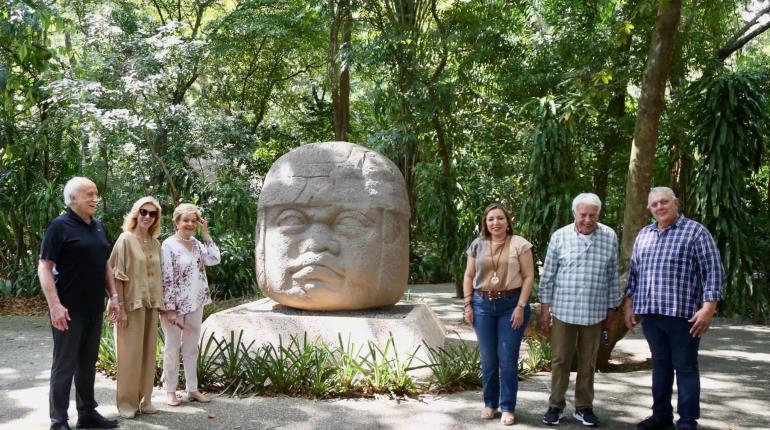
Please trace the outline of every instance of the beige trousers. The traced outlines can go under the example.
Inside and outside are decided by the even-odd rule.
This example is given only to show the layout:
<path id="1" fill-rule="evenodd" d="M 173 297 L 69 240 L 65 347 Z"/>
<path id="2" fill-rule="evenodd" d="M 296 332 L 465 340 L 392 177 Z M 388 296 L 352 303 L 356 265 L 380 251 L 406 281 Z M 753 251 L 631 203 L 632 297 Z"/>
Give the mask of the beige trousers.
<path id="1" fill-rule="evenodd" d="M 186 388 L 187 392 L 198 391 L 197 364 L 199 349 L 199 340 L 203 314 L 203 307 L 190 313 L 179 315 L 178 319 L 183 325 L 184 329 L 168 324 L 165 319 L 160 320 L 165 337 L 163 375 L 162 380 L 167 392 L 176 392 L 179 378 L 179 353 L 181 347 L 182 358 L 185 372 Z"/>
<path id="2" fill-rule="evenodd" d="M 563 410 L 566 406 L 565 395 L 569 382 L 573 359 L 577 352 L 577 371 L 575 391 L 575 409 L 592 408 L 594 393 L 594 376 L 596 368 L 596 361 L 601 335 L 601 322 L 588 326 L 569 324 L 554 318 L 551 330 L 552 368 L 551 394 L 549 400 L 549 406 L 556 407 Z"/>
<path id="3" fill-rule="evenodd" d="M 117 384 L 116 403 L 118 410 L 122 413 L 134 413 L 151 405 L 153 386 L 155 373 L 158 318 L 158 309 L 146 308 L 140 308 L 126 313 L 128 323 L 125 328 L 115 328 L 117 359 Z"/>

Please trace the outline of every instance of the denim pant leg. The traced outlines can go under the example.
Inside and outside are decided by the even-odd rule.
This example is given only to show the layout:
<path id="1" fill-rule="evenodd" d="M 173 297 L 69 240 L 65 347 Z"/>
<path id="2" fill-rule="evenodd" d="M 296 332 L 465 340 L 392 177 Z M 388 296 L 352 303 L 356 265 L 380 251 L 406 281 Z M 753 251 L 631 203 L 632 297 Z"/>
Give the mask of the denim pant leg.
<path id="1" fill-rule="evenodd" d="M 517 329 L 512 328 L 511 315 L 518 302 L 518 294 L 514 297 L 510 298 L 510 303 L 511 307 L 501 314 L 498 320 L 498 347 L 497 351 L 500 370 L 500 410 L 504 412 L 515 412 L 517 400 L 518 386 L 518 361 L 521 343 L 523 335 L 530 317 L 530 308 L 528 305 L 524 311 L 524 323 Z"/>
<path id="2" fill-rule="evenodd" d="M 672 363 L 675 373 L 678 394 L 677 409 L 679 416 L 677 427 L 684 427 L 695 428 L 700 414 L 699 404 L 700 396 L 700 381 L 698 361 L 698 354 L 700 338 L 690 336 L 689 331 L 692 325 L 684 318 L 665 317 L 668 321 L 665 326 L 668 331 L 671 342 Z"/>
<path id="3" fill-rule="evenodd" d="M 673 385 L 674 373 L 671 356 L 670 341 L 664 330 L 661 329 L 661 322 L 657 315 L 644 315 L 642 322 L 642 328 L 650 350 L 652 359 L 652 389 L 653 401 L 652 410 L 653 416 L 662 420 L 669 420 L 673 418 L 673 409 L 671 405 L 671 398 L 673 390 Z"/>
<path id="4" fill-rule="evenodd" d="M 480 353 L 482 376 L 483 398 L 485 407 L 496 409 L 499 405 L 500 382 L 499 379 L 499 367 L 497 351 L 497 340 L 498 336 L 497 331 L 497 317 L 494 312 L 494 308 L 491 301 L 484 298 L 477 294 L 473 294 L 473 309 L 474 319 L 473 321 Z"/>
<path id="5" fill-rule="evenodd" d="M 480 350 L 482 369 L 483 395 L 485 406 L 492 408 L 500 407 L 501 411 L 508 412 L 514 412 L 518 385 L 518 356 L 522 337 L 531 311 L 528 305 L 525 311 L 525 323 L 518 329 L 514 330 L 511 326 L 511 316 L 519 298 L 518 294 L 507 298 L 492 300 L 486 299 L 475 293 L 473 298 L 474 308 L 474 325 Z"/>

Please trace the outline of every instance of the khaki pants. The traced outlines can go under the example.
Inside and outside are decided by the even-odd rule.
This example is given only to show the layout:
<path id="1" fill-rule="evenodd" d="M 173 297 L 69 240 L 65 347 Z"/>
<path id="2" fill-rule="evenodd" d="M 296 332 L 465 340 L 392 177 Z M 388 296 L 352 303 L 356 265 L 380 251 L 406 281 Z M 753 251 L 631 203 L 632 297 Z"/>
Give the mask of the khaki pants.
<path id="1" fill-rule="evenodd" d="M 179 315 L 178 319 L 183 325 L 184 329 L 167 323 L 164 317 L 161 322 L 161 326 L 164 332 L 165 340 L 163 374 L 162 381 L 167 392 L 172 393 L 176 391 L 179 377 L 179 352 L 181 348 L 183 362 L 185 373 L 186 389 L 188 393 L 198 391 L 197 366 L 200 333 L 203 314 L 203 307 L 186 314 Z"/>
<path id="2" fill-rule="evenodd" d="M 594 381 L 595 366 L 601 335 L 601 322 L 588 326 L 569 324 L 553 318 L 553 325 L 551 330 L 552 368 L 551 394 L 549 400 L 549 406 L 558 408 L 563 410 L 566 406 L 565 395 L 569 382 L 571 366 L 577 352 L 577 373 L 575 391 L 575 409 L 592 408 L 594 393 L 593 385 Z"/>
<path id="3" fill-rule="evenodd" d="M 150 406 L 151 402 L 155 372 L 158 317 L 158 309 L 140 308 L 127 313 L 127 328 L 115 328 L 115 332 L 117 356 L 117 384 L 116 403 L 118 410 L 122 413 L 133 413 Z"/>

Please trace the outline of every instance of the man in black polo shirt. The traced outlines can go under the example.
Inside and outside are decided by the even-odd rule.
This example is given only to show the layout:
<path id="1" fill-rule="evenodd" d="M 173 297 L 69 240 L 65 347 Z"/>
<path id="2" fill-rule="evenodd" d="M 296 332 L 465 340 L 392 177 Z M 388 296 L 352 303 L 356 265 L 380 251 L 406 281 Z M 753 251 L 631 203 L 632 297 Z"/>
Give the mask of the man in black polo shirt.
<path id="1" fill-rule="evenodd" d="M 50 381 L 49 410 L 52 430 L 70 430 L 67 413 L 71 386 L 74 378 L 78 415 L 77 428 L 117 428 L 117 421 L 106 419 L 95 410 L 97 405 L 94 395 L 95 367 L 101 335 L 105 293 L 116 297 L 112 273 L 107 261 L 110 254 L 110 247 L 104 227 L 101 222 L 93 218 L 99 199 L 96 185 L 87 178 L 74 177 L 64 186 L 64 200 L 69 210 L 49 223 L 46 230 L 39 257 L 38 276 L 49 307 L 54 343 L 54 347 Z M 117 300 L 110 300 L 111 309 L 117 306 Z"/>

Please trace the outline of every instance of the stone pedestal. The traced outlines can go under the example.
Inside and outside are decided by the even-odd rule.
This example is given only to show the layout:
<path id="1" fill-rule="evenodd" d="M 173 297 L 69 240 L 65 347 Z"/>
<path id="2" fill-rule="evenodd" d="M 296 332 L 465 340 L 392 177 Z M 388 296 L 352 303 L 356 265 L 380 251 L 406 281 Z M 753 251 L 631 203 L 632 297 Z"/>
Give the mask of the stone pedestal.
<path id="1" fill-rule="evenodd" d="M 266 298 L 212 314 L 204 323 L 202 331 L 207 338 L 211 332 L 219 338 L 230 338 L 231 330 L 236 336 L 243 329 L 243 341 L 247 346 L 253 339 L 255 348 L 267 343 L 277 346 L 279 341 L 288 346 L 291 336 L 296 336 L 301 340 L 307 332 L 308 341 L 322 340 L 330 345 L 337 345 L 341 336 L 342 341 L 354 345 L 356 351 L 360 348 L 363 354 L 368 353 L 367 342 L 372 341 L 383 351 L 391 334 L 400 360 L 404 360 L 420 346 L 417 357 L 424 360 L 427 356 L 423 342 L 432 347 L 444 347 L 446 334 L 443 324 L 427 304 L 397 304 L 383 308 L 361 311 L 310 311 L 294 309 L 281 305 L 270 299 Z M 420 361 L 414 361 L 412 365 L 418 365 Z"/>

